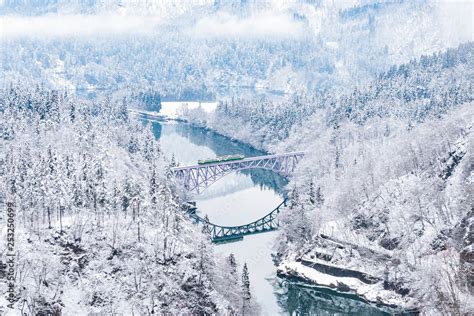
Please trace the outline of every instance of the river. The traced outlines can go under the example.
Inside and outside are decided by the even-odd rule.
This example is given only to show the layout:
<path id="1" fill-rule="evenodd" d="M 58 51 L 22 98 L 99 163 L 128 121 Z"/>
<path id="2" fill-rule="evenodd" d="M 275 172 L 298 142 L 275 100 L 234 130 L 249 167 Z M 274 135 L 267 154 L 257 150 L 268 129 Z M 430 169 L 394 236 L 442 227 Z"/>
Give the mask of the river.
<path id="1" fill-rule="evenodd" d="M 334 294 L 333 292 L 276 278 L 276 268 L 273 263 L 271 255 L 277 231 L 243 237 L 243 241 L 215 245 L 215 252 L 227 256 L 232 252 L 240 265 L 247 263 L 250 275 L 251 288 L 261 306 L 263 315 L 285 315 L 298 313 L 304 315 L 343 315 L 348 314 L 385 315 L 378 310 L 353 298 Z M 285 194 L 284 188 L 287 183 L 286 179 L 270 171 L 262 170 L 252 170 L 228 175 L 215 183 L 199 195 L 194 197 L 201 217 L 207 214 L 212 223 L 231 226 L 249 223 L 267 214 L 281 202 Z M 180 165 L 196 164 L 197 160 L 212 157 L 233 154 L 243 154 L 248 157 L 266 154 L 261 151 L 208 130 L 192 126 L 186 123 L 173 121 L 150 121 L 155 135 L 160 141 L 162 150 L 169 159 L 173 156 Z"/>

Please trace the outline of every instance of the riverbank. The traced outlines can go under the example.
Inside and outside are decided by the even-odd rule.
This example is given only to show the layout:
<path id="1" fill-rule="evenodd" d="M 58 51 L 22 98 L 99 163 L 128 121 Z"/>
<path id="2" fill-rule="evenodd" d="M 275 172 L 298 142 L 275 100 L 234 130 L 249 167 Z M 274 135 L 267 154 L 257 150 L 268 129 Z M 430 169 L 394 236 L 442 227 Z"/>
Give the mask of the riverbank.
<path id="1" fill-rule="evenodd" d="M 351 295 L 353 299 L 360 300 L 366 303 L 389 313 L 403 313 L 418 314 L 416 300 L 406 295 L 409 293 L 409 289 L 400 288 L 397 293 L 396 285 L 380 278 L 363 272 L 329 264 L 321 260 L 308 258 L 307 256 L 293 260 L 285 260 L 278 265 L 277 271 L 277 275 L 292 281 L 304 282 L 307 284 L 329 289 L 340 295 Z"/>

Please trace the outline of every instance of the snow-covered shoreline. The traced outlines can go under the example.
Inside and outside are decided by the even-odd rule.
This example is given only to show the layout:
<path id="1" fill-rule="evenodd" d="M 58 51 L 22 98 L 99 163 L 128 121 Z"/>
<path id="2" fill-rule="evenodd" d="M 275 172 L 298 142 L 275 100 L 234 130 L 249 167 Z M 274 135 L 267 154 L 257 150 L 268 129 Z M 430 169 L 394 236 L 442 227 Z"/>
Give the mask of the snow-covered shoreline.
<path id="1" fill-rule="evenodd" d="M 396 293 L 390 290 L 383 289 L 383 281 L 376 282 L 371 284 L 364 282 L 358 278 L 354 277 L 346 277 L 336 276 L 326 273 L 321 272 L 316 269 L 302 263 L 301 261 L 285 260 L 279 264 L 277 271 L 277 275 L 286 279 L 299 281 L 307 284 L 332 290 L 338 293 L 349 294 L 379 308 L 393 312 L 412 311 L 416 311 L 416 302 L 412 299 L 407 299 Z M 337 268 L 344 270 L 343 266 Z"/>

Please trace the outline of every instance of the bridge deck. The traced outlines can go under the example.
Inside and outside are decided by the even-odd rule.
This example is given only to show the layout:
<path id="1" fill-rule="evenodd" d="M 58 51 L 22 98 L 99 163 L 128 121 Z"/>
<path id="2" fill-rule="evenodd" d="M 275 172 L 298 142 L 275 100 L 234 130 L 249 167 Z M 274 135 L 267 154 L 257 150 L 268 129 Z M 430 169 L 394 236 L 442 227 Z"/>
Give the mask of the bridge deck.
<path id="1" fill-rule="evenodd" d="M 230 161 L 220 162 L 202 164 L 190 165 L 191 166 L 174 167 L 171 169 L 174 171 L 187 170 L 192 169 L 201 168 L 209 166 L 214 166 L 231 165 L 245 162 L 265 160 L 276 158 L 292 156 L 300 156 L 304 155 L 304 152 L 299 151 L 301 152 L 292 152 L 281 154 L 270 155 L 250 157 L 247 157 L 243 159 Z"/>

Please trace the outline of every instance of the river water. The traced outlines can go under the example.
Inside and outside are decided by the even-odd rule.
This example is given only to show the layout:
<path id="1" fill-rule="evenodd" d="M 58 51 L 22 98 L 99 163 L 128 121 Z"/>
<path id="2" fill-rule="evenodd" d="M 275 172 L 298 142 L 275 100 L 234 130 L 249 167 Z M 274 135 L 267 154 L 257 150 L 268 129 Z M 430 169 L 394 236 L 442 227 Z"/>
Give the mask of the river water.
<path id="1" fill-rule="evenodd" d="M 283 280 L 276 277 L 276 268 L 273 264 L 271 254 L 277 231 L 247 236 L 241 241 L 224 244 L 215 245 L 215 252 L 227 256 L 232 252 L 241 266 L 247 262 L 252 290 L 261 306 L 263 315 L 344 315 L 348 314 L 375 315 L 384 315 L 380 311 L 362 302 L 327 291 Z M 199 195 L 192 198 L 197 203 L 198 211 L 203 217 L 206 213 L 212 223 L 231 226 L 249 223 L 260 218 L 268 213 L 281 203 L 285 194 L 284 188 L 288 181 L 273 172 L 262 170 L 251 170 L 253 171 L 231 174 L 219 180 Z M 161 122 L 150 120 L 155 135 L 160 141 L 163 152 L 169 159 L 173 156 L 180 165 L 196 164 L 198 159 L 234 154 L 243 154 L 248 157 L 266 154 L 246 145 L 205 129 L 194 127 L 186 123 L 173 121 Z"/>

